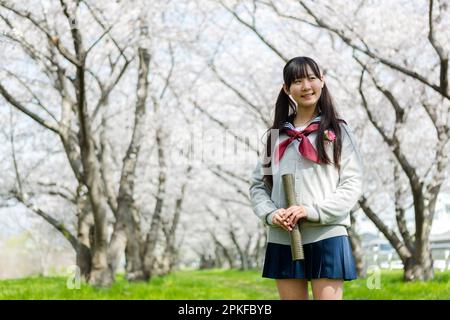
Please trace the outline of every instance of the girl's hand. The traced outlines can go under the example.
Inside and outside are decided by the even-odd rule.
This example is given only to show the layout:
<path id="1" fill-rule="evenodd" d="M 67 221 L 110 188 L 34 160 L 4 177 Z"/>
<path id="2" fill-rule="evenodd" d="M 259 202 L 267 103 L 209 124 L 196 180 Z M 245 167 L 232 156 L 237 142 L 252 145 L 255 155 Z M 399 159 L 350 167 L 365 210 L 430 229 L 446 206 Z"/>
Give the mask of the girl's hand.
<path id="1" fill-rule="evenodd" d="M 305 208 L 301 205 L 292 206 L 286 209 L 285 212 L 284 217 L 288 225 L 291 230 L 297 224 L 300 219 L 306 219 L 307 217 L 307 212 Z"/>
<path id="2" fill-rule="evenodd" d="M 285 218 L 286 214 L 286 209 L 282 208 L 281 208 L 277 210 L 276 210 L 274 214 L 272 219 L 272 223 L 279 226 L 287 231 L 291 231 L 292 229 Z"/>

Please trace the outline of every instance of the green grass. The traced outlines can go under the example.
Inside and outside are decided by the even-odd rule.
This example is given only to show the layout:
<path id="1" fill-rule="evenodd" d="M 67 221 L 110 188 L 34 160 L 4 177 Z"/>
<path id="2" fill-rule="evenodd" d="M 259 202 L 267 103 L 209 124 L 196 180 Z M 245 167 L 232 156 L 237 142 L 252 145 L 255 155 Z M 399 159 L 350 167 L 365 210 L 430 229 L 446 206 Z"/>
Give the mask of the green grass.
<path id="1" fill-rule="evenodd" d="M 403 275 L 403 271 L 383 271 L 380 276 L 379 286 L 374 285 L 375 281 L 371 280 L 372 275 L 365 279 L 360 279 L 346 283 L 344 294 L 346 299 L 350 299 L 401 300 L 430 300 L 441 299 L 450 300 L 450 272 L 435 272 L 435 276 L 433 280 L 426 282 L 411 282 L 405 283 L 402 279 Z M 374 288 L 369 289 L 368 287 Z"/>
<path id="2" fill-rule="evenodd" d="M 189 300 L 218 299 L 250 299 L 254 300 L 279 299 L 274 280 L 261 278 L 259 271 L 246 271 L 214 269 L 201 271 L 179 271 L 167 276 L 154 278 L 149 283 L 129 283 L 119 275 L 116 282 L 111 288 L 105 289 L 94 288 L 82 282 L 80 289 L 69 289 L 66 284 L 67 279 L 63 277 L 35 277 L 0 281 L 0 299 L 168 299 L 185 299 Z M 427 282 L 403 283 L 401 271 L 383 271 L 380 276 L 379 289 L 369 289 L 367 283 L 373 283 L 364 278 L 345 283 L 344 299 L 450 299 L 450 272 L 437 272 L 434 280 Z"/>

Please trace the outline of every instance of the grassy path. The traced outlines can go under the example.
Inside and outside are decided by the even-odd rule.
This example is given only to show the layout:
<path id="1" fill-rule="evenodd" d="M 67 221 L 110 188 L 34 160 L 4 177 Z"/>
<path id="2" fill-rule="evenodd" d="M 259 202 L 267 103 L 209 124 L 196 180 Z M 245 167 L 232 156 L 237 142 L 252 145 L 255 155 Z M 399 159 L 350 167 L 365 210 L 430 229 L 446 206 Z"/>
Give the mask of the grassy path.
<path id="1" fill-rule="evenodd" d="M 193 299 L 197 300 L 216 299 L 248 299 L 255 300 L 278 299 L 274 280 L 261 278 L 260 271 L 217 270 L 204 270 L 202 271 L 179 271 L 167 276 L 155 278 L 148 283 L 129 283 L 119 276 L 116 283 L 110 288 L 102 289 L 94 288 L 82 283 L 80 289 L 68 289 L 66 277 L 39 277 L 0 281 L 0 299 L 168 299 Z M 371 279 L 360 279 L 345 283 L 344 299 L 450 299 L 450 272 L 437 272 L 434 280 L 426 283 L 403 283 L 401 271 L 383 271 L 380 275 L 378 283 L 372 274 Z"/>

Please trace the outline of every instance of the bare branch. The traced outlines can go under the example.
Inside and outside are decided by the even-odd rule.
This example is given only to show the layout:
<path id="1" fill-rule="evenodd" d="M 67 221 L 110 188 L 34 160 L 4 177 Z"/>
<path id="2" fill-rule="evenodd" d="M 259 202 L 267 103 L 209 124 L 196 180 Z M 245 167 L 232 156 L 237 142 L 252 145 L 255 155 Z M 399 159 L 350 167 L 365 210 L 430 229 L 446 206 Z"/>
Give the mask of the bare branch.
<path id="1" fill-rule="evenodd" d="M 233 203 L 241 205 L 247 207 L 251 207 L 250 203 L 233 198 L 222 197 L 216 193 L 206 191 L 205 194 L 213 198 L 215 198 L 223 202 L 228 203 Z"/>
<path id="2" fill-rule="evenodd" d="M 48 109 L 42 102 L 36 94 L 31 89 L 27 83 L 20 78 L 15 74 L 9 71 L 10 70 L 5 70 L 8 75 L 14 78 L 26 89 L 28 93 L 30 93 L 33 98 L 42 109 L 51 117 L 56 121 L 54 122 L 58 122 L 58 120 L 56 118 Z"/>
<path id="3" fill-rule="evenodd" d="M 72 37 L 73 44 L 76 54 L 76 58 L 78 63 L 76 64 L 77 68 L 81 67 L 83 65 L 86 58 L 86 53 L 82 46 L 82 37 L 79 30 L 78 26 L 78 22 L 75 16 L 70 13 L 67 5 L 64 0 L 60 0 L 60 4 L 62 8 L 63 14 L 65 15 L 68 22 Z"/>
<path id="4" fill-rule="evenodd" d="M 111 175 L 112 169 L 110 168 L 108 160 L 109 160 L 111 155 L 109 142 L 106 137 L 107 119 L 103 113 L 100 136 L 100 146 L 99 157 L 101 162 L 100 171 L 103 183 L 105 187 L 105 193 L 107 198 L 107 202 L 111 210 L 117 219 L 117 210 L 118 206 L 116 193 L 114 189 L 114 184 Z"/>
<path id="5" fill-rule="evenodd" d="M 368 205 L 367 200 L 363 195 L 359 201 L 361 208 L 369 219 L 374 223 L 378 230 L 380 230 L 396 251 L 401 259 L 404 261 L 412 256 L 412 254 L 406 246 L 402 242 L 394 231 L 389 229 L 373 210 L 371 209 L 369 203 Z"/>
<path id="6" fill-rule="evenodd" d="M 385 131 L 375 120 L 370 110 L 362 88 L 363 79 L 365 71 L 368 71 L 367 67 L 363 64 L 360 60 L 356 59 L 361 65 L 363 67 L 360 79 L 359 86 L 359 93 L 362 99 L 364 109 L 365 109 L 367 114 L 370 121 L 374 126 L 383 138 L 383 139 L 391 149 L 393 153 L 405 172 L 408 177 L 414 197 L 421 197 L 423 196 L 421 188 L 421 184 L 417 175 L 415 168 L 410 164 L 405 155 L 401 152 L 400 147 L 400 142 L 398 141 L 398 137 L 394 134 L 392 138 L 387 137 Z"/>
<path id="7" fill-rule="evenodd" d="M 249 200 L 248 192 L 243 190 L 237 183 L 231 180 L 227 177 L 220 171 L 215 168 L 210 167 L 212 166 L 207 166 L 208 170 L 209 170 L 216 176 L 225 182 L 232 187 L 233 187 L 236 192 L 246 199 Z"/>
<path id="8" fill-rule="evenodd" d="M 250 185 L 251 181 L 248 179 L 246 179 L 239 175 L 229 170 L 227 170 L 223 168 L 219 165 L 214 165 L 214 168 L 219 171 L 233 178 L 246 184 Z"/>
<path id="9" fill-rule="evenodd" d="M 47 194 L 59 196 L 65 199 L 74 204 L 76 204 L 76 194 L 71 190 L 65 186 L 57 184 L 58 183 L 48 183 L 38 181 L 37 184 L 44 187 L 48 188 L 52 188 L 52 190 L 46 192 L 49 193 Z"/>
<path id="10" fill-rule="evenodd" d="M 86 51 L 86 56 L 101 40 L 105 35 L 109 33 L 113 26 L 111 25 L 108 29 L 104 30 L 104 31 L 91 45 Z"/>
<path id="11" fill-rule="evenodd" d="M 439 44 L 437 42 L 434 36 L 433 25 L 433 0 L 429 0 L 429 31 L 428 38 L 431 44 L 435 50 L 439 57 L 440 63 L 440 86 L 441 92 L 448 93 L 448 65 L 449 64 L 448 55 L 444 52 L 444 48 Z"/>
<path id="12" fill-rule="evenodd" d="M 403 187 L 400 181 L 400 171 L 397 164 L 394 164 L 394 178 L 395 194 L 395 198 L 393 202 L 395 204 L 396 218 L 398 228 L 401 235 L 405 244 L 411 253 L 414 251 L 414 245 L 413 240 L 407 227 L 407 223 L 405 217 L 406 208 L 402 207 L 400 202 L 400 198 L 404 195 Z"/>
<path id="13" fill-rule="evenodd" d="M 78 248 L 80 244 L 76 236 L 71 233 L 66 227 L 63 223 L 54 218 L 43 210 L 32 204 L 27 202 L 23 197 L 16 193 L 15 198 L 29 209 L 36 214 L 40 216 L 45 220 L 63 235 L 71 244 L 73 248 Z"/>
<path id="14" fill-rule="evenodd" d="M 38 62 L 39 66 L 44 68 L 43 72 L 45 73 L 50 80 L 53 80 L 54 69 L 53 71 L 48 64 L 48 63 L 56 68 L 58 73 L 61 69 L 65 74 L 65 69 L 59 64 L 54 56 L 52 49 L 55 49 L 53 44 L 49 39 L 48 42 L 51 47 L 50 52 L 50 56 L 47 55 L 26 40 L 25 37 L 13 32 L 6 32 L 2 34 L 12 41 L 20 45 L 20 46 L 28 57 L 37 62 Z M 10 23 L 8 25 L 13 31 L 14 26 Z M 3 19 L 7 19 L 2 15 L 0 15 Z"/>
<path id="15" fill-rule="evenodd" d="M 80 64 L 76 57 L 71 54 L 60 42 L 58 37 L 53 36 L 52 34 L 39 23 L 37 21 L 29 12 L 22 12 L 18 10 L 11 6 L 7 5 L 5 1 L 1 1 L 0 6 L 4 7 L 4 8 L 29 21 L 34 25 L 42 32 L 46 35 L 46 36 L 51 42 L 65 58 L 73 64 L 77 66 Z"/>
<path id="16" fill-rule="evenodd" d="M 111 30 L 113 24 L 112 23 L 110 27 L 107 27 L 105 23 L 101 21 L 101 19 L 97 16 L 102 14 L 99 10 L 98 15 L 97 14 L 94 9 L 87 1 L 83 1 L 84 4 L 88 9 L 94 19 L 103 29 L 104 30 Z M 128 61 L 128 59 L 125 55 L 124 52 L 126 48 L 122 48 L 118 43 L 112 36 L 110 32 L 106 32 L 116 47 L 119 51 L 120 54 L 119 57 L 121 56 L 126 60 L 124 61 Z M 116 60 L 116 62 L 114 64 L 118 62 Z"/>
<path id="17" fill-rule="evenodd" d="M 333 27 L 317 16 L 302 0 L 298 0 L 299 4 L 313 17 L 319 27 L 327 30 L 337 35 L 342 41 L 355 50 L 364 54 L 378 61 L 387 66 L 404 74 L 417 80 L 422 83 L 431 88 L 450 101 L 450 95 L 447 91 L 442 91 L 441 87 L 437 85 L 432 83 L 427 79 L 423 76 L 416 72 L 408 69 L 382 57 L 374 52 L 367 48 L 362 48 L 359 46 L 354 44 L 350 38 L 344 34 L 344 32 Z"/>
<path id="18" fill-rule="evenodd" d="M 287 19 L 296 21 L 297 22 L 301 22 L 310 25 L 314 27 L 319 27 L 318 25 L 311 22 L 307 20 L 281 12 L 278 8 L 273 2 L 272 0 L 265 1 L 259 0 L 257 0 L 257 2 L 265 5 L 273 9 L 275 13 L 279 16 Z"/>
<path id="19" fill-rule="evenodd" d="M 22 104 L 13 97 L 0 82 L 0 93 L 5 99 L 8 102 L 16 108 L 30 117 L 44 127 L 54 132 L 55 133 L 60 134 L 60 129 L 58 125 L 54 125 L 28 109 Z"/>
<path id="20" fill-rule="evenodd" d="M 21 195 L 23 192 L 22 181 L 21 177 L 19 173 L 18 163 L 17 162 L 15 148 L 14 133 L 13 116 L 12 109 L 10 109 L 10 136 L 9 134 L 10 141 L 12 158 L 14 167 L 14 171 L 16 176 L 17 186 L 18 191 Z"/>
<path id="21" fill-rule="evenodd" d="M 64 224 L 58 221 L 42 210 L 34 205 L 33 205 L 27 201 L 24 191 L 22 187 L 22 179 L 19 170 L 17 160 L 15 154 L 14 135 L 12 123 L 12 118 L 11 119 L 11 133 L 10 138 L 12 154 L 14 166 L 14 170 L 18 187 L 17 189 L 10 192 L 13 197 L 23 204 L 29 209 L 43 218 L 62 234 L 71 243 L 74 248 L 77 248 L 79 244 L 78 240 L 64 225 Z M 12 112 L 10 116 L 12 117 Z"/>
<path id="22" fill-rule="evenodd" d="M 222 121 L 218 119 L 209 113 L 206 109 L 202 107 L 195 101 L 191 101 L 196 108 L 205 115 L 211 120 L 216 123 L 221 127 L 231 133 L 237 140 L 241 142 L 252 150 L 256 152 L 258 152 L 258 150 L 253 146 L 249 143 L 249 141 L 244 139 L 240 136 L 232 132 L 228 125 Z"/>
<path id="23" fill-rule="evenodd" d="M 159 100 L 162 100 L 169 85 L 173 72 L 175 64 L 175 56 L 173 50 L 172 45 L 169 41 L 169 50 L 171 59 L 171 63 L 170 68 L 168 74 L 165 78 L 165 84 L 163 88 L 159 97 Z"/>
<path id="24" fill-rule="evenodd" d="M 101 91 L 101 95 L 98 101 L 93 113 L 92 118 L 95 119 L 101 107 L 107 103 L 109 95 L 118 83 L 124 74 L 126 70 L 130 64 L 134 59 L 126 60 L 119 73 L 109 84 L 105 86 L 105 85 L 101 83 L 100 79 L 91 72 L 88 70 L 89 73 L 94 76 L 94 77 L 98 83 Z M 112 69 L 113 72 L 117 64 L 113 64 Z"/>
<path id="25" fill-rule="evenodd" d="M 270 127 L 270 123 L 269 121 L 262 112 L 262 109 L 254 104 L 253 104 L 251 100 L 246 97 L 245 97 L 243 93 L 224 78 L 220 75 L 213 62 L 212 62 L 208 64 L 211 69 L 216 75 L 220 82 L 221 82 L 227 87 L 235 93 L 240 99 L 246 103 L 245 105 L 248 106 L 251 111 L 255 113 L 264 124 L 268 127 Z"/>
<path id="26" fill-rule="evenodd" d="M 255 33 L 256 36 L 277 55 L 286 63 L 289 59 L 285 56 L 278 50 L 257 30 L 253 20 L 253 24 L 250 24 L 242 19 L 234 10 L 229 8 L 226 4 L 224 4 L 222 0 L 219 0 L 220 4 L 230 13 L 242 24 L 248 28 Z"/>
<path id="27" fill-rule="evenodd" d="M 374 118 L 372 113 L 369 108 L 368 103 L 366 98 L 362 87 L 364 79 L 364 75 L 367 69 L 365 65 L 363 67 L 360 78 L 358 91 L 361 97 L 363 106 L 370 121 L 380 134 L 387 145 L 392 146 L 393 142 L 391 138 L 387 136 L 385 132 L 381 126 Z"/>

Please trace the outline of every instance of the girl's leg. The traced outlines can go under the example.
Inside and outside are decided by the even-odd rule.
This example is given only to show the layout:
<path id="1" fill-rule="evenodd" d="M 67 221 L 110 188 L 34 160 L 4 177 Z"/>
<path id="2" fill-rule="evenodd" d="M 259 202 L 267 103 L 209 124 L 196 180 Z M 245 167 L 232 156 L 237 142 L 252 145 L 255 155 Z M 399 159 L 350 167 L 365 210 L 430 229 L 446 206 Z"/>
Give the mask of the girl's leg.
<path id="1" fill-rule="evenodd" d="M 343 294 L 343 280 L 339 279 L 328 279 L 325 278 L 321 279 L 312 279 L 311 281 L 313 296 L 315 300 L 342 300 Z"/>
<path id="2" fill-rule="evenodd" d="M 276 282 L 281 301 L 282 300 L 308 300 L 308 284 L 307 280 L 303 279 L 276 279 Z"/>

